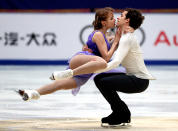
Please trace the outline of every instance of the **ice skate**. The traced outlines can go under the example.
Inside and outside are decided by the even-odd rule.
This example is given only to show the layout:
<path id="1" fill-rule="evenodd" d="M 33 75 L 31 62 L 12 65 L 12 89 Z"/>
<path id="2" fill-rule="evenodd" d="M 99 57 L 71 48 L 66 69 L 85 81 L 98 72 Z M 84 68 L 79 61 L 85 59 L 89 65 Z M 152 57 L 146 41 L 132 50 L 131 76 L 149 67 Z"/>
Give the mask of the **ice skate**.
<path id="1" fill-rule="evenodd" d="M 40 94 L 35 90 L 17 90 L 16 92 L 21 96 L 24 101 L 27 101 L 32 99 L 36 100 L 40 98 Z"/>
<path id="2" fill-rule="evenodd" d="M 103 118 L 102 121 L 101 126 L 107 128 L 122 128 L 129 127 L 130 126 L 129 122 L 130 124 L 130 118 L 126 119 L 128 118 L 124 118 L 120 119 L 115 117 L 116 118 L 112 117 L 112 113 L 110 116 L 110 117 Z"/>
<path id="3" fill-rule="evenodd" d="M 50 78 L 52 80 L 59 80 L 67 78 L 71 78 L 73 75 L 73 70 L 69 69 L 68 69 L 64 71 L 56 71 L 52 73 L 52 77 L 51 75 Z"/>
<path id="4" fill-rule="evenodd" d="M 102 122 L 101 125 L 102 127 L 111 128 L 119 128 L 126 127 L 130 126 L 131 118 L 130 120 L 131 115 L 129 111 L 126 113 L 118 113 L 120 114 L 113 112 L 107 117 L 102 118 L 101 121 Z"/>

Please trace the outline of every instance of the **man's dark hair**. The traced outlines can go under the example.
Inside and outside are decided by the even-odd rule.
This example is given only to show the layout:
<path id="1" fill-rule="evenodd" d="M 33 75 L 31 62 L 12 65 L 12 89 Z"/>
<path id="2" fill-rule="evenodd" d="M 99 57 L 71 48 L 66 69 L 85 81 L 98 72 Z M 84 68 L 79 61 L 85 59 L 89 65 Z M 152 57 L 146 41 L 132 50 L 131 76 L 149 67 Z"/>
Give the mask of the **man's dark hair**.
<path id="1" fill-rule="evenodd" d="M 127 11 L 126 18 L 126 19 L 130 19 L 129 26 L 130 26 L 136 30 L 136 29 L 140 27 L 144 19 L 144 15 L 143 17 L 142 14 L 139 10 L 130 8 L 128 8 L 123 11 Z"/>

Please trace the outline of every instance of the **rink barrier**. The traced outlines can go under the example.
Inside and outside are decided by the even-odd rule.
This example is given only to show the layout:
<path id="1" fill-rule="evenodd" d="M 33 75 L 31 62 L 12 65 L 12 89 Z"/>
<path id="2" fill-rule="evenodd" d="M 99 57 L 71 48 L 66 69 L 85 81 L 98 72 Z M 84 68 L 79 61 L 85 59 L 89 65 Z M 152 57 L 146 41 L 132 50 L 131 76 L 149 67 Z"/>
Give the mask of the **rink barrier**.
<path id="1" fill-rule="evenodd" d="M 33 65 L 68 65 L 68 60 L 0 60 L 0 65 L 30 65 L 28 66 Z M 178 60 L 145 60 L 145 64 L 148 65 L 178 65 Z"/>

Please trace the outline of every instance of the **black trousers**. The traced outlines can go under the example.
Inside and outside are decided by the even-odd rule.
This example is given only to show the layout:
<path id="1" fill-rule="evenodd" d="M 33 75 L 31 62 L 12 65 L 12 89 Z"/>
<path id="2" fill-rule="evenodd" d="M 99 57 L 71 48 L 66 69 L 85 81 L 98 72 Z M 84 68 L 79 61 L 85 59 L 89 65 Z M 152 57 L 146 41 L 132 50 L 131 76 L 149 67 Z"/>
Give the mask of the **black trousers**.
<path id="1" fill-rule="evenodd" d="M 98 75 L 94 77 L 94 80 L 95 84 L 104 97 L 108 102 L 110 105 L 113 112 L 121 112 L 125 110 L 125 109 L 128 110 L 128 108 L 126 104 L 122 101 L 117 92 L 117 91 L 125 93 L 138 93 L 142 92 L 147 89 L 147 88 L 149 84 L 149 80 L 145 79 L 141 79 L 134 76 L 129 76 L 123 73 L 103 73 Z"/>

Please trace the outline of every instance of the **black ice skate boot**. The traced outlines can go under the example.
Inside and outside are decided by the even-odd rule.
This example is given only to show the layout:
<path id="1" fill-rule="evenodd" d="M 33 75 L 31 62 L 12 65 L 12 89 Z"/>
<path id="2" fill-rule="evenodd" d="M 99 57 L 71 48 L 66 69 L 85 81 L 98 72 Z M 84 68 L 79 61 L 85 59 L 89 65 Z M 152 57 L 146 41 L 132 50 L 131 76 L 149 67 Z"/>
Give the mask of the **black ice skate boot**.
<path id="1" fill-rule="evenodd" d="M 131 122 L 131 115 L 130 111 L 127 106 L 122 100 L 119 105 L 117 110 L 115 110 L 107 117 L 102 118 L 101 123 L 102 121 L 102 126 L 114 126 L 126 124 Z"/>

